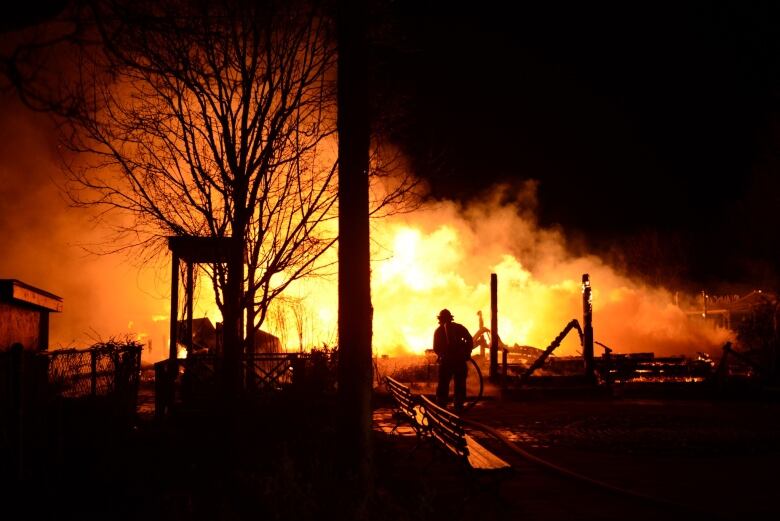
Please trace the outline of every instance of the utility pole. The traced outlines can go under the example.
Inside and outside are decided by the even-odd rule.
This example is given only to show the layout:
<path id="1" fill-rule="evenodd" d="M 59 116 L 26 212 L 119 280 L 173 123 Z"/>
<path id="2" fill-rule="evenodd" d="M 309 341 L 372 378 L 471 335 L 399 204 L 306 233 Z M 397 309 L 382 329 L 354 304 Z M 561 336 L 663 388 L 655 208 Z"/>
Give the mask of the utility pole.
<path id="1" fill-rule="evenodd" d="M 361 0 L 340 0 L 337 6 L 338 72 L 338 157 L 339 165 L 338 198 L 339 202 L 338 277 L 339 314 L 338 319 L 339 352 L 338 383 L 342 459 L 348 476 L 356 480 L 350 485 L 354 503 L 352 517 L 359 518 L 366 507 L 368 495 L 372 487 L 371 411 L 372 375 L 372 308 L 370 290 L 369 185 L 368 177 L 370 136 L 367 41 L 367 6 Z"/>

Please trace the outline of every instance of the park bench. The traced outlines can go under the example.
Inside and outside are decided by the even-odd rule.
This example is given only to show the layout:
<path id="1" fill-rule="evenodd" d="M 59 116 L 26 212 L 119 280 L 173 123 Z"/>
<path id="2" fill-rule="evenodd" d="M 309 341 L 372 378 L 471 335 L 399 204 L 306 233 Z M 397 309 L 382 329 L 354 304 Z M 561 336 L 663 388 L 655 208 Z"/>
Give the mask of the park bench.
<path id="1" fill-rule="evenodd" d="M 425 428 L 429 436 L 441 448 L 459 458 L 470 470 L 479 471 L 501 471 L 511 469 L 511 465 L 490 451 L 465 432 L 463 421 L 459 416 L 442 408 L 425 396 L 421 396 L 421 403 L 425 416 Z"/>
<path id="2" fill-rule="evenodd" d="M 409 387 L 394 379 L 386 375 L 385 382 L 387 390 L 394 402 L 394 411 L 393 418 L 397 421 L 391 432 L 396 432 L 399 426 L 403 423 L 410 425 L 414 430 L 416 435 L 419 436 L 423 433 L 424 427 L 424 413 L 423 409 L 412 394 Z"/>

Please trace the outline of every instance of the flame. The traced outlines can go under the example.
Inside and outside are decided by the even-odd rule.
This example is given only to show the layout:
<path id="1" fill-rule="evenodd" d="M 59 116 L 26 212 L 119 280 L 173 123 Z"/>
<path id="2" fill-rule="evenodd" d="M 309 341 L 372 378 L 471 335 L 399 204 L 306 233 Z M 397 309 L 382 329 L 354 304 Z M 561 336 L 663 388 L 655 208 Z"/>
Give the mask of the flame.
<path id="1" fill-rule="evenodd" d="M 451 202 L 425 207 L 416 213 L 387 218 L 376 223 L 372 229 L 374 247 L 372 267 L 373 347 L 375 355 L 421 354 L 431 346 L 438 310 L 448 308 L 473 335 L 480 327 L 477 312 L 482 312 L 485 326 L 490 327 L 490 273 L 498 275 L 498 313 L 499 335 L 504 343 L 546 348 L 573 317 L 582 321 L 583 303 L 582 273 L 591 274 L 595 338 L 621 352 L 653 351 L 660 355 L 715 350 L 732 334 L 691 320 L 674 303 L 673 294 L 662 288 L 645 287 L 616 272 L 596 257 L 574 257 L 567 254 L 563 239 L 557 232 L 539 229 L 532 217 L 523 216 L 517 207 L 502 207 L 490 202 L 465 209 Z M 274 304 L 262 329 L 277 335 L 288 350 L 336 344 L 337 304 L 337 278 L 333 276 L 294 282 L 286 293 L 288 299 Z M 568 336 L 555 353 L 561 355 L 576 355 L 581 349 L 576 335 Z M 222 317 L 213 303 L 196 304 L 196 316 L 208 316 L 214 323 Z M 201 298 L 209 294 L 210 283 L 201 279 Z M 328 260 L 335 261 L 335 249 Z"/>
<path id="2" fill-rule="evenodd" d="M 372 222 L 373 260 L 372 264 L 373 346 L 375 354 L 420 353 L 430 345 L 438 311 L 446 306 L 473 334 L 479 326 L 476 312 L 481 311 L 489 327 L 491 272 L 498 275 L 499 334 L 505 343 L 546 347 L 571 318 L 582 318 L 581 274 L 591 274 L 594 337 L 619 352 L 655 351 L 658 355 L 714 351 L 732 334 L 726 330 L 707 327 L 701 319 L 689 320 L 666 288 L 644 286 L 608 266 L 595 255 L 573 256 L 567 252 L 566 241 L 558 231 L 539 227 L 532 213 L 536 203 L 532 184 L 514 193 L 497 188 L 479 203 L 467 206 L 449 202 L 428 205 L 415 212 Z M 0 127 L 7 139 L 0 141 L 4 169 L 5 213 L 16 218 L 0 221 L 0 231 L 14 250 L 0 259 L 0 271 L 65 297 L 67 311 L 51 317 L 51 346 L 89 345 L 97 334 L 106 339 L 129 327 L 148 343 L 142 355 L 151 362 L 168 356 L 170 259 L 166 254 L 153 259 L 139 258 L 142 268 L 118 254 L 84 258 L 82 246 L 104 241 L 102 232 L 90 225 L 91 213 L 71 211 L 49 179 L 60 179 L 62 171 L 49 150 L 54 129 L 49 119 L 31 114 L 19 103 L 6 101 Z M 289 350 L 337 343 L 337 278 L 332 275 L 293 284 L 272 309 L 261 328 L 278 336 Z M 199 275 L 195 317 L 207 316 L 213 323 L 223 320 L 211 296 L 210 283 Z M 575 338 L 569 337 L 555 354 L 575 354 L 580 348 Z M 336 261 L 334 248 L 324 260 Z M 46 251 L 56 251 L 58 255 L 41 255 Z"/>

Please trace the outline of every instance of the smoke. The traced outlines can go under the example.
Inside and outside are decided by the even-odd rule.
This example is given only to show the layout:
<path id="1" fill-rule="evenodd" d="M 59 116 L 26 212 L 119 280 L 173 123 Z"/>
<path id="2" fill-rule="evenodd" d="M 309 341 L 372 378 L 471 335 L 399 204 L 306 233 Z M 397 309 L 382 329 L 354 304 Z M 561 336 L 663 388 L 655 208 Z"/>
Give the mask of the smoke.
<path id="1" fill-rule="evenodd" d="M 535 219 L 536 189 L 534 182 L 495 188 L 469 205 L 448 201 L 426 204 L 416 211 L 373 221 L 372 299 L 374 307 L 374 347 L 377 354 L 421 353 L 430 346 L 438 310 L 448 308 L 473 334 L 479 327 L 477 312 L 481 311 L 488 326 L 490 308 L 489 277 L 496 272 L 499 283 L 499 331 L 503 342 L 545 348 L 572 318 L 582 319 L 581 275 L 589 272 L 592 281 L 595 339 L 620 352 L 652 351 L 659 355 L 715 351 L 732 333 L 690 319 L 675 305 L 670 289 L 639 284 L 593 255 L 577 256 L 570 254 L 562 232 L 540 227 Z M 5 116 L 0 122 L 0 234 L 5 240 L 4 254 L 0 258 L 0 277 L 18 279 L 64 297 L 64 312 L 51 317 L 51 346 L 84 346 L 99 338 L 132 336 L 148 344 L 143 359 L 153 361 L 166 357 L 169 304 L 169 260 L 164 254 L 152 263 L 137 265 L 130 254 L 100 255 L 87 254 L 83 246 L 101 241 L 105 231 L 94 226 L 91 210 L 71 208 L 57 186 L 64 181 L 55 141 L 56 129 L 48 118 L 31 113 L 8 96 L 0 99 Z M 294 283 L 263 328 L 277 334 L 291 350 L 335 343 L 337 307 L 335 275 Z M 195 315 L 219 319 L 206 287 L 202 284 Z M 556 354 L 576 354 L 580 348 L 575 335 L 570 335 Z M 335 247 L 324 261 L 335 260 Z"/>
<path id="2" fill-rule="evenodd" d="M 150 265 L 139 267 L 126 255 L 91 255 L 85 248 L 104 239 L 104 231 L 95 226 L 94 213 L 70 207 L 60 188 L 65 179 L 61 169 L 54 125 L 49 118 L 29 111 L 6 93 L 0 101 L 4 116 L 0 121 L 0 235 L 5 243 L 0 260 L 0 278 L 18 279 L 63 298 L 64 312 L 51 314 L 50 347 L 83 347 L 97 340 L 128 335 L 137 338 L 153 314 L 166 313 L 167 295 L 156 291 L 160 276 L 159 267 Z"/>
<path id="3" fill-rule="evenodd" d="M 417 352 L 430 347 L 437 311 L 446 307 L 473 333 L 479 328 L 477 312 L 482 311 L 485 324 L 489 327 L 489 277 L 492 272 L 498 275 L 499 335 L 506 344 L 530 345 L 544 349 L 572 318 L 582 319 L 582 274 L 589 273 L 592 281 L 595 339 L 620 352 L 652 351 L 659 355 L 692 354 L 699 351 L 714 352 L 731 336 L 730 332 L 689 318 L 674 302 L 673 295 L 668 289 L 643 285 L 619 273 L 596 256 L 574 256 L 568 253 L 564 237 L 558 230 L 540 228 L 534 216 L 536 205 L 534 182 L 518 186 L 495 187 L 478 201 L 465 206 L 454 202 L 442 202 L 426 206 L 414 214 L 390 218 L 376 229 L 376 239 L 388 252 L 386 260 L 378 260 L 374 266 L 373 287 L 375 347 L 382 353 L 410 349 Z M 580 348 L 576 335 L 570 335 L 556 353 L 575 355 Z"/>

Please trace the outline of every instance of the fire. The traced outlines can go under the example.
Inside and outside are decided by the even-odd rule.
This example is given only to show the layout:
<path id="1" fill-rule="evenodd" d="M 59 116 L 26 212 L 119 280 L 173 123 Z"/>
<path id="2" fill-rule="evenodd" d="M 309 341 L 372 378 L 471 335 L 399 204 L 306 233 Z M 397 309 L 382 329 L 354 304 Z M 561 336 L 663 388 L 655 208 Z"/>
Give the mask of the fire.
<path id="1" fill-rule="evenodd" d="M 713 329 L 688 319 L 665 289 L 641 286 L 602 263 L 597 257 L 573 257 L 567 254 L 561 236 L 538 228 L 531 218 L 520 215 L 516 208 L 494 206 L 489 202 L 481 206 L 464 209 L 452 203 L 429 206 L 412 215 L 394 216 L 377 222 L 372 229 L 373 253 L 372 273 L 373 347 L 375 355 L 421 354 L 430 347 L 439 309 L 447 308 L 474 334 L 480 325 L 477 313 L 481 311 L 487 328 L 490 324 L 490 273 L 497 273 L 499 334 L 503 343 L 545 348 L 572 318 L 582 319 L 582 273 L 591 273 L 595 338 L 621 352 L 652 351 L 660 355 L 715 350 L 729 337 L 730 331 Z M 333 276 L 295 282 L 286 293 L 289 299 L 274 304 L 262 329 L 277 335 L 289 351 L 336 344 L 337 305 L 337 278 Z M 581 350 L 576 335 L 569 335 L 555 354 L 574 355 Z M 196 303 L 196 316 L 207 316 L 214 322 L 221 319 L 216 305 Z M 210 286 L 204 277 L 200 283 L 200 300 L 208 296 Z M 335 249 L 327 261 L 335 261 Z"/>
<path id="2" fill-rule="evenodd" d="M 591 274 L 594 338 L 620 352 L 655 352 L 658 356 L 702 352 L 715 353 L 733 333 L 688 318 L 674 302 L 673 294 L 663 288 L 645 287 L 603 263 L 597 256 L 571 256 L 560 232 L 539 227 L 531 213 L 533 193 L 517 195 L 518 204 L 504 205 L 506 193 L 467 207 L 451 202 L 426 205 L 418 211 L 372 221 L 372 248 L 373 351 L 377 355 L 422 354 L 431 344 L 437 313 L 445 307 L 474 334 L 480 325 L 477 313 L 481 311 L 485 327 L 490 325 L 490 273 L 498 275 L 498 322 L 502 342 L 545 348 L 572 318 L 582 319 L 582 273 Z M 82 265 L 96 285 L 82 300 L 77 298 L 67 313 L 52 320 L 52 345 L 74 346 L 79 338 L 86 345 L 94 335 L 94 327 L 99 326 L 98 334 L 106 338 L 128 329 L 145 342 L 144 361 L 152 362 L 169 356 L 169 256 L 163 255 L 142 270 L 123 264 L 124 259 L 106 256 Z M 289 351 L 337 345 L 337 277 L 334 270 L 315 279 L 296 281 L 272 307 L 261 329 L 276 335 Z M 198 272 L 194 317 L 208 317 L 213 324 L 222 320 L 208 277 Z M 555 354 L 574 355 L 581 349 L 575 335 L 569 335 Z M 322 261 L 335 267 L 337 251 L 334 247 Z M 63 294 L 75 294 L 65 284 Z"/>
<path id="3" fill-rule="evenodd" d="M 666 289 L 642 286 L 604 263 L 596 256 L 571 256 L 559 231 L 538 227 L 533 215 L 535 203 L 532 184 L 516 193 L 494 187 L 495 198 L 483 198 L 482 203 L 466 206 L 450 202 L 426 206 L 415 212 L 372 222 L 373 261 L 372 265 L 373 343 L 375 354 L 420 353 L 430 345 L 438 311 L 446 307 L 473 333 L 479 326 L 477 311 L 481 311 L 488 326 L 490 306 L 489 273 L 499 274 L 499 331 L 504 343 L 546 347 L 570 319 L 582 317 L 580 276 L 586 272 L 591 274 L 595 338 L 621 352 L 653 351 L 660 355 L 715 351 L 732 333 L 705 326 L 702 320 L 689 320 Z M 88 345 L 97 337 L 107 338 L 129 330 L 148 341 L 143 355 L 148 362 L 168 357 L 170 258 L 164 253 L 152 259 L 139 255 L 137 264 L 118 254 L 84 258 L 81 245 L 102 243 L 104 234 L 90 225 L 90 214 L 71 212 L 50 179 L 59 179 L 60 171 L 45 143 L 53 131 L 46 119 L 34 117 L 18 103 L 7 106 L 5 123 L 14 127 L 4 145 L 8 215 L 18 215 L 18 220 L 0 223 L 0 229 L 14 251 L 0 260 L 0 267 L 13 276 L 50 289 L 65 297 L 69 310 L 51 320 L 51 347 Z M 335 274 L 293 284 L 272 309 L 262 328 L 278 336 L 289 350 L 337 344 L 337 282 Z M 207 316 L 213 323 L 221 320 L 208 282 L 199 275 L 195 317 Z M 556 353 L 575 354 L 580 347 L 571 335 Z M 40 219 L 39 208 L 47 208 L 56 225 Z M 335 262 L 335 248 L 324 261 Z M 41 251 L 57 251 L 58 255 L 42 255 Z"/>

